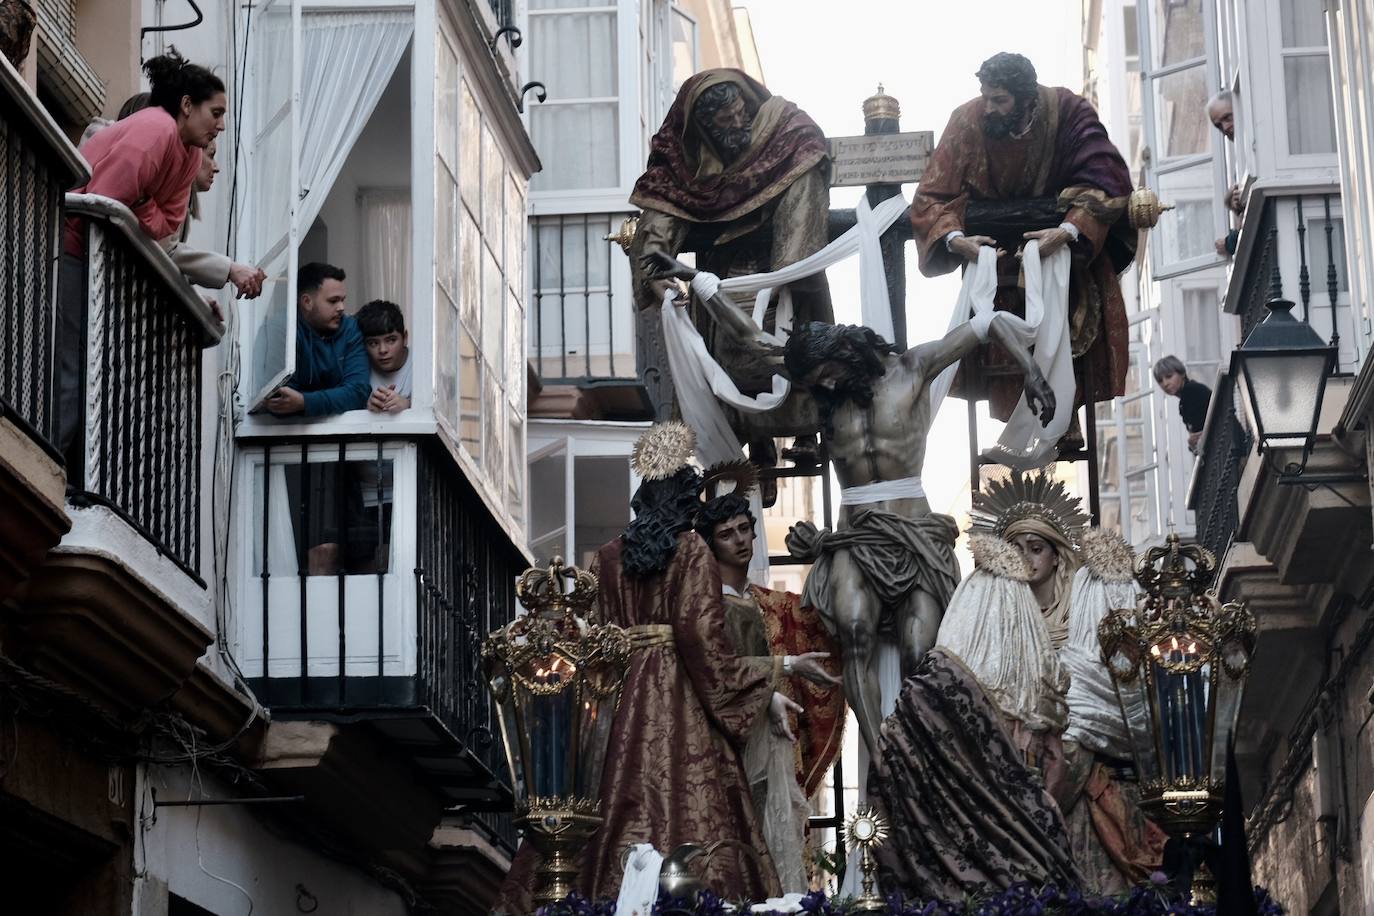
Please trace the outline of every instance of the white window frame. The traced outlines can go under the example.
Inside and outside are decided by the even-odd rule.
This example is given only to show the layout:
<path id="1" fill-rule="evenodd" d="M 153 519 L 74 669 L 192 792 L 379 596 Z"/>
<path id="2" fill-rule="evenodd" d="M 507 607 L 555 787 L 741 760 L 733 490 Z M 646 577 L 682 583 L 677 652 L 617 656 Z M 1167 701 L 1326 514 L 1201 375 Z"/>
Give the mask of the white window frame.
<path id="1" fill-rule="evenodd" d="M 549 540 L 561 532 L 563 543 L 562 556 L 569 562 L 576 562 L 576 546 L 575 475 L 577 458 L 611 458 L 624 457 L 629 467 L 629 497 L 633 494 L 642 481 L 630 460 L 635 442 L 651 424 L 637 422 L 532 420 L 527 423 L 528 466 L 541 459 L 562 453 L 565 457 L 564 509 L 562 526 L 556 526 L 542 537 L 541 541 Z M 530 510 L 533 501 L 527 494 L 526 504 L 525 531 L 533 532 Z M 527 544 L 530 554 L 537 554 L 535 542 Z"/>
<path id="2" fill-rule="evenodd" d="M 537 17 L 583 13 L 613 12 L 616 16 L 617 64 L 617 96 L 569 99 L 564 103 L 616 102 L 618 133 L 618 185 L 604 188 L 531 190 L 527 202 L 529 215 L 565 213 L 604 212 L 623 208 L 643 165 L 639 139 L 640 79 L 639 0 L 588 0 L 582 6 L 542 10 L 525 7 L 525 21 L 531 24 Z M 560 104 L 552 90 L 549 99 L 542 103 L 531 100 L 525 112 L 526 129 L 532 137 L 533 108 L 538 105 Z M 539 80 L 548 76 L 531 72 L 531 79 Z M 551 151 L 539 150 L 540 155 L 552 155 Z"/>
<path id="3" fill-rule="evenodd" d="M 1290 143 L 1284 62 L 1296 58 L 1320 58 L 1326 65 L 1329 84 L 1332 78 L 1328 27 L 1326 45 L 1287 48 L 1283 46 L 1281 19 L 1281 0 L 1265 0 L 1264 9 L 1271 27 L 1267 31 L 1266 42 L 1267 58 L 1273 62 L 1272 83 L 1272 146 L 1277 170 L 1308 170 L 1318 168 L 1334 168 L 1338 165 L 1339 127 L 1336 101 L 1332 100 L 1332 130 L 1337 148 L 1328 153 L 1295 154 L 1290 152 Z"/>
<path id="4" fill-rule="evenodd" d="M 1208 98 L 1217 91 L 1216 42 L 1216 0 L 1201 0 L 1205 35 L 1203 55 L 1156 68 L 1154 64 L 1153 30 L 1150 22 L 1151 4 L 1146 0 L 1137 3 L 1138 29 L 1138 46 L 1143 84 L 1142 127 L 1145 149 L 1150 155 L 1143 157 L 1146 185 L 1159 191 L 1161 177 L 1209 163 L 1213 174 L 1213 192 L 1210 197 L 1215 237 L 1223 237 L 1227 231 L 1221 193 L 1226 185 L 1225 158 L 1220 147 L 1222 138 L 1218 131 L 1208 129 L 1211 151 L 1160 161 L 1154 85 L 1159 80 L 1200 66 L 1205 76 Z M 1157 228 L 1149 235 L 1153 278 L 1165 279 L 1223 263 L 1224 259 L 1213 251 L 1174 262 L 1165 261 L 1162 252 L 1162 234 Z M 1205 118 L 1205 112 L 1198 110 L 1197 118 Z M 1167 212 L 1161 219 L 1173 218 Z"/>

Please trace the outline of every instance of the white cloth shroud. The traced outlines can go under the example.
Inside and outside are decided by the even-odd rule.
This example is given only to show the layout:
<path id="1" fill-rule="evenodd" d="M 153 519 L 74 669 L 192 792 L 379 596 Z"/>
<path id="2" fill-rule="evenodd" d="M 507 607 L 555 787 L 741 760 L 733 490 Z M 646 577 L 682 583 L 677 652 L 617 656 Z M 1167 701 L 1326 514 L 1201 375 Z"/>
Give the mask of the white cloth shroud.
<path id="1" fill-rule="evenodd" d="M 926 494 L 920 477 L 913 476 L 889 481 L 879 481 L 869 484 L 841 489 L 841 503 L 849 506 L 868 504 L 900 499 L 925 498 Z"/>
<path id="2" fill-rule="evenodd" d="M 638 843 L 629 850 L 624 868 L 624 873 L 614 912 L 623 916 L 649 916 L 658 897 L 659 889 L 659 880 L 664 858 L 650 843 Z"/>
<path id="3" fill-rule="evenodd" d="M 983 339 L 993 320 L 1011 331 L 1023 344 L 1034 345 L 1033 362 L 1043 371 L 1056 398 L 1055 412 L 1046 427 L 1021 397 L 996 444 L 984 451 L 984 455 L 1013 469 L 1028 470 L 1042 467 L 1057 455 L 1057 443 L 1067 431 L 1072 417 L 1075 388 L 1067 311 L 1068 305 L 1070 254 L 1066 246 L 1049 256 L 1047 270 L 1039 255 L 1039 242 L 1032 240 L 1024 245 L 1022 263 L 1025 286 L 1026 318 L 994 310 L 994 297 L 997 289 L 996 254 L 992 246 L 981 247 L 978 262 L 965 271 L 962 286 L 949 326 L 950 330 L 971 319 Z M 942 371 L 930 388 L 930 414 L 934 416 L 953 383 L 957 362 Z"/>
<path id="4" fill-rule="evenodd" d="M 697 435 L 697 457 L 705 467 L 741 457 L 740 445 L 718 400 L 746 413 L 758 413 L 776 408 L 787 397 L 791 384 L 779 374 L 773 377 L 771 391 L 752 398 L 744 395 L 708 351 L 705 342 L 685 311 L 674 306 L 672 291 L 665 295 L 661 311 L 666 352 L 682 419 Z M 774 290 L 782 286 L 777 326 L 780 330 L 787 326 L 790 301 L 785 284 L 813 275 L 858 253 L 860 257 L 861 305 L 865 323 L 890 340 L 893 334 L 889 300 L 879 244 L 880 235 L 906 212 L 906 201 L 899 196 L 884 201 L 874 210 L 863 197 L 856 209 L 857 224 L 817 253 L 774 272 L 722 279 L 701 271 L 692 280 L 693 291 L 703 300 L 720 291 L 732 296 L 755 295 L 754 323 L 761 328 L 766 308 Z M 755 551 L 750 570 L 751 582 L 768 584 L 767 546 L 763 525 L 756 525 Z M 750 499 L 755 518 L 762 518 L 761 502 L 757 493 Z"/>

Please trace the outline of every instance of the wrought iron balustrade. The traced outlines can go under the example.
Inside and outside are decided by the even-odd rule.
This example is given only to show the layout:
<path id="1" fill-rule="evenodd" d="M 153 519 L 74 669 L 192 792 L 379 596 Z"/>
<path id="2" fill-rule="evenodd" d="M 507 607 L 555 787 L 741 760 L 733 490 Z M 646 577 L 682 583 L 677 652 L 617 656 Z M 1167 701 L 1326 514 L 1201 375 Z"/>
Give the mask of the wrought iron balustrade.
<path id="1" fill-rule="evenodd" d="M 344 716 L 347 722 L 368 721 L 385 734 L 393 732 L 452 805 L 459 805 L 491 835 L 513 850 L 515 838 L 507 812 L 512 799 L 499 729 L 481 668 L 480 649 L 486 634 L 515 618 L 514 583 L 525 564 L 446 450 L 437 443 L 355 436 L 272 439 L 244 452 L 248 476 L 244 487 L 255 532 L 237 566 L 248 585 L 237 602 L 240 663 L 259 699 L 279 716 Z"/>
<path id="2" fill-rule="evenodd" d="M 85 225 L 86 294 L 81 303 L 84 359 L 77 442 L 68 455 L 79 455 L 80 468 L 68 467 L 68 483 L 121 514 L 189 574 L 196 576 L 200 560 L 202 350 L 219 342 L 224 328 L 160 248 L 144 234 L 132 213 L 120 203 L 97 195 L 67 194 L 67 210 Z"/>
<path id="3" fill-rule="evenodd" d="M 62 231 L 65 189 L 83 180 L 89 174 L 83 160 L 11 67 L 0 64 L 0 191 L 0 401 L 4 414 L 28 427 L 29 432 L 57 458 L 55 339 L 57 324 L 57 266 Z"/>
<path id="4" fill-rule="evenodd" d="M 1318 325 L 1330 318 L 1335 333 L 1333 343 L 1339 343 L 1337 312 L 1341 293 L 1344 258 L 1343 245 L 1336 240 L 1337 227 L 1342 221 L 1339 195 L 1332 193 L 1269 196 L 1262 201 L 1263 209 L 1254 227 L 1254 249 L 1247 263 L 1238 266 L 1239 276 L 1233 276 L 1231 283 L 1241 282 L 1239 305 L 1242 340 L 1269 313 L 1265 305 L 1270 299 L 1283 297 L 1285 271 L 1281 261 L 1281 236 L 1292 232 L 1297 259 L 1287 264 L 1289 283 L 1296 277 L 1295 316 Z M 1280 204 L 1292 204 L 1291 222 L 1285 217 L 1280 220 Z M 1308 206 L 1320 202 L 1320 214 L 1308 217 Z M 1318 299 L 1313 303 L 1313 280 L 1317 283 Z M 1308 227 L 1311 221 L 1319 224 L 1315 230 Z M 1321 275 L 1313 277 L 1314 266 Z"/>
<path id="5" fill-rule="evenodd" d="M 1235 384 L 1229 374 L 1221 374 L 1213 392 L 1203 436 L 1199 443 L 1198 456 L 1187 505 L 1195 512 L 1197 541 L 1221 560 L 1239 525 L 1237 494 L 1241 470 L 1251 445 L 1251 437 L 1236 415 Z"/>

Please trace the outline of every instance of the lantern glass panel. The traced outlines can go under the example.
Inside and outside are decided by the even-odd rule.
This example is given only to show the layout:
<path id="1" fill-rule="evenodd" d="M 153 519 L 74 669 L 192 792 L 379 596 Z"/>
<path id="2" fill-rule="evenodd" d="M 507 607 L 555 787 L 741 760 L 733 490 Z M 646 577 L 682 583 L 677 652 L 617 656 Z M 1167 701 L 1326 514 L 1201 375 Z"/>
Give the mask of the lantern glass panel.
<path id="1" fill-rule="evenodd" d="M 1168 661 L 1154 658 L 1152 653 L 1152 667 L 1153 697 L 1162 739 L 1164 776 L 1171 782 L 1181 779 L 1199 780 L 1210 772 L 1207 708 L 1209 688 L 1210 665 L 1206 664 L 1187 670 L 1169 665 Z"/>
<path id="2" fill-rule="evenodd" d="M 1127 725 L 1135 764 L 1139 778 L 1143 781 L 1158 779 L 1160 771 L 1155 728 L 1149 709 L 1146 678 L 1138 676 L 1129 683 L 1115 682 L 1117 694 L 1123 720 Z"/>
<path id="3" fill-rule="evenodd" d="M 571 747 L 577 722 L 578 694 L 575 663 L 559 654 L 529 660 L 517 680 L 527 680 L 530 689 L 517 689 L 516 702 L 521 706 L 525 732 L 529 737 L 529 757 L 524 766 L 528 781 L 527 790 L 530 795 L 545 797 L 561 795 L 567 792 L 571 782 Z"/>
<path id="4" fill-rule="evenodd" d="M 592 691 L 586 691 L 581 705 L 578 738 L 579 749 L 578 753 L 579 765 L 573 790 L 577 796 L 585 798 L 599 797 L 601 777 L 608 747 L 610 732 L 614 719 L 619 691 L 618 686 L 613 693 L 604 697 L 596 697 Z"/>
<path id="5" fill-rule="evenodd" d="M 1323 350 L 1318 352 L 1298 353 L 1244 353 L 1243 369 L 1246 385 L 1246 409 L 1252 423 L 1259 432 L 1266 447 L 1285 448 L 1300 448 L 1308 446 L 1314 429 L 1328 370 L 1329 352 Z"/>
<path id="6" fill-rule="evenodd" d="M 1214 722 L 1212 742 L 1211 775 L 1214 784 L 1219 784 L 1225 779 L 1226 749 L 1234 733 L 1243 695 L 1244 680 L 1229 677 L 1223 668 L 1217 672 L 1215 692 Z"/>

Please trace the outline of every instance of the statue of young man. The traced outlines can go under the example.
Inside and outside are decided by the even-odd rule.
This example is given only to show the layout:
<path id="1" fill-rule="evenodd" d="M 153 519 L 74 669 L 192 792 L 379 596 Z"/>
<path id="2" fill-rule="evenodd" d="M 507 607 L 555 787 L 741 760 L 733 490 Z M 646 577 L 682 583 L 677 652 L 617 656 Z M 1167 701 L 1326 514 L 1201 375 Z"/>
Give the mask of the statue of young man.
<path id="1" fill-rule="evenodd" d="M 747 578 L 754 551 L 755 519 L 741 489 L 712 498 L 702 507 L 696 528 L 717 560 L 722 584 L 726 635 L 738 655 L 749 658 L 782 656 L 785 678 L 779 689 L 804 711 L 788 734 L 760 718 L 745 745 L 743 758 L 755 805 L 784 893 L 806 893 L 810 887 L 805 860 L 805 833 L 810 812 L 808 796 L 816 790 L 841 749 L 845 709 L 840 679 L 830 672 L 831 639 L 814 609 L 804 606 L 797 594 L 754 586 Z M 708 484 L 716 469 L 707 470 Z"/>
<path id="2" fill-rule="evenodd" d="M 960 577 L 952 547 L 959 531 L 952 517 L 931 512 L 920 479 L 931 421 L 930 386 L 941 372 L 991 336 L 1013 356 L 1024 374 L 1027 403 L 1046 425 L 1054 415 L 1055 395 L 1027 349 L 995 314 L 990 323 L 965 322 L 942 338 L 899 353 L 869 328 L 813 322 L 797 327 L 787 341 L 779 366 L 778 354 L 757 342 L 757 328 L 718 294 L 706 303 L 719 322 L 763 364 L 781 371 L 815 400 L 833 468 L 843 489 L 838 531 L 819 531 L 807 521 L 794 527 L 787 540 L 791 553 L 813 563 L 802 601 L 817 608 L 841 643 L 845 691 L 871 755 L 876 753 L 881 712 L 876 650 L 880 631 L 895 631 L 905 678 L 934 643 L 943 611 Z M 697 271 L 663 255 L 652 260 L 655 275 L 690 280 Z"/>

